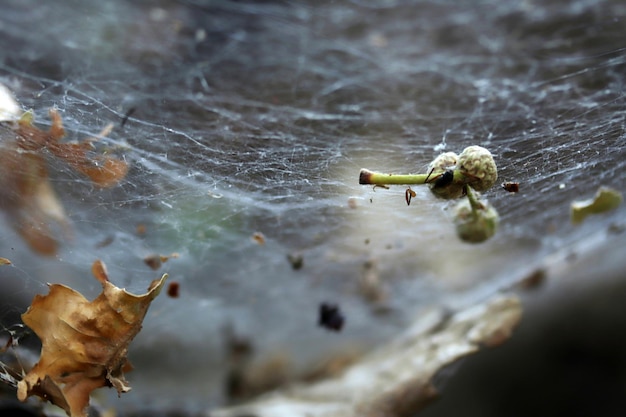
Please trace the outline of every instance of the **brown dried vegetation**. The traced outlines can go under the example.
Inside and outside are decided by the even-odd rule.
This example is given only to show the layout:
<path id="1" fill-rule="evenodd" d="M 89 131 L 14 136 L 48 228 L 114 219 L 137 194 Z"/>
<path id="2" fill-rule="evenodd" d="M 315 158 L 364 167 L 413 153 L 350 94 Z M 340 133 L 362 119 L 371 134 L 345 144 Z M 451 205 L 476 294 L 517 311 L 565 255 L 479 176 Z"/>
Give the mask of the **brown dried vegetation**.
<path id="1" fill-rule="evenodd" d="M 33 125 L 32 113 L 26 113 L 17 121 L 3 122 L 0 127 L 0 206 L 7 214 L 12 225 L 35 252 L 45 255 L 55 255 L 58 243 L 50 229 L 49 223 L 55 220 L 69 235 L 69 224 L 62 205 L 59 201 L 49 181 L 46 157 L 51 155 L 67 164 L 74 170 L 86 176 L 96 185 L 103 188 L 113 186 L 126 176 L 128 169 L 127 163 L 112 156 L 95 154 L 93 144 L 98 138 L 88 138 L 79 143 L 62 143 L 61 140 L 65 135 L 61 117 L 54 107 L 50 112 L 52 123 L 50 130 L 44 131 Z M 112 125 L 108 125 L 98 136 L 105 136 L 111 131 Z"/>
<path id="2" fill-rule="evenodd" d="M 26 313 L 22 315 L 23 322 L 35 332 L 42 342 L 42 348 L 40 360 L 18 383 L 18 400 L 25 401 L 30 395 L 36 395 L 64 409 L 69 417 L 85 417 L 91 391 L 104 386 L 114 387 L 120 394 L 131 390 L 123 374 L 132 368 L 126 357 L 129 344 L 142 327 L 142 322 L 151 302 L 159 293 L 165 282 L 166 274 L 151 283 L 146 294 L 133 295 L 109 282 L 106 269 L 102 261 L 95 261 L 92 267 L 93 274 L 103 287 L 102 293 L 93 301 L 88 300 L 75 290 L 60 284 L 51 284 L 48 296 L 37 295 Z"/>

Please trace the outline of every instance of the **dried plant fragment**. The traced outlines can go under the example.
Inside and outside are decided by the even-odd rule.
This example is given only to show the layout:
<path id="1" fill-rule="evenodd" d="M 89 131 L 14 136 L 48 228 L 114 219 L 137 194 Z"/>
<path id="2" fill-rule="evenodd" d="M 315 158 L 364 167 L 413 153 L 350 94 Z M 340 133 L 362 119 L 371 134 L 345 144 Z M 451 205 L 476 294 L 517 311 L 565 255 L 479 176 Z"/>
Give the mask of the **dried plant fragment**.
<path id="1" fill-rule="evenodd" d="M 89 301 L 78 292 L 63 285 L 51 284 L 49 295 L 37 295 L 28 310 L 22 316 L 23 322 L 38 335 L 42 342 L 42 350 L 40 360 L 18 384 L 18 400 L 25 401 L 30 395 L 37 395 L 64 409 L 69 417 L 85 417 L 90 394 L 94 389 L 105 386 L 112 386 L 120 393 L 130 391 L 122 373 L 131 369 L 126 357 L 129 344 L 142 327 L 142 322 L 151 302 L 159 293 L 164 284 L 167 274 L 152 282 L 146 294 L 133 295 L 109 282 L 105 266 L 101 261 L 95 261 L 91 271 L 104 288 L 102 292 L 94 301 Z"/>
<path id="2" fill-rule="evenodd" d="M 623 198 L 620 192 L 609 187 L 601 186 L 598 190 L 596 194 L 592 199 L 581 201 L 576 201 L 571 204 L 571 220 L 573 224 L 580 224 L 588 215 L 604 213 L 616 209 L 621 203 Z"/>
<path id="3" fill-rule="evenodd" d="M 136 234 L 140 236 L 144 236 L 146 234 L 147 230 L 147 228 L 145 224 L 138 224 L 136 227 Z"/>
<path id="4" fill-rule="evenodd" d="M 180 289 L 180 285 L 178 282 L 174 281 L 169 283 L 167 291 L 167 295 L 172 298 L 178 298 L 180 294 L 179 295 Z"/>
<path id="5" fill-rule="evenodd" d="M 262 233 L 258 232 L 254 232 L 252 236 L 252 240 L 256 242 L 259 245 L 264 245 L 266 241 L 265 237 Z"/>
<path id="6" fill-rule="evenodd" d="M 59 201 L 49 181 L 45 156 L 51 154 L 63 161 L 73 169 L 87 176 L 92 182 L 101 187 L 111 187 L 125 177 L 128 167 L 125 161 L 106 155 L 93 155 L 93 143 L 98 139 L 89 138 L 79 143 L 60 143 L 65 134 L 60 115 L 56 109 L 50 109 L 52 125 L 48 131 L 43 131 L 33 125 L 32 112 L 24 113 L 19 120 L 10 120 L 0 124 L 0 206 L 7 214 L 13 226 L 34 251 L 44 255 L 54 255 L 57 250 L 57 242 L 50 228 L 50 221 L 58 222 L 65 234 L 69 236 L 69 223 L 62 205 Z M 110 132 L 112 127 L 108 126 L 99 135 L 104 136 Z"/>
<path id="7" fill-rule="evenodd" d="M 12 263 L 9 259 L 0 257 L 0 266 L 3 265 L 11 265 Z"/>
<path id="8" fill-rule="evenodd" d="M 378 267 L 378 261 L 375 259 L 369 259 L 363 263 L 363 265 L 358 283 L 358 290 L 365 300 L 371 303 L 382 303 L 386 301 L 389 296 L 383 287 Z"/>
<path id="9" fill-rule="evenodd" d="M 298 270 L 302 268 L 304 264 L 304 258 L 302 254 L 297 252 L 293 252 L 295 253 L 290 253 L 286 256 L 288 261 L 291 265 L 294 270 Z"/>
<path id="10" fill-rule="evenodd" d="M 61 143 L 60 141 L 65 135 L 61 117 L 54 107 L 49 113 L 53 125 L 46 133 L 32 125 L 32 120 L 23 118 L 18 122 L 17 137 L 18 147 L 27 150 L 39 150 L 46 148 L 55 156 L 69 164 L 77 171 L 89 177 L 92 182 L 101 187 L 109 187 L 114 185 L 124 178 L 128 169 L 126 162 L 107 155 L 92 156 L 88 154 L 94 149 L 93 144 L 98 138 L 88 138 L 78 143 Z M 103 137 L 108 135 L 112 129 L 112 125 L 108 125 L 97 135 Z"/>
<path id="11" fill-rule="evenodd" d="M 179 253 L 173 253 L 168 256 L 164 255 L 160 255 L 154 254 L 148 256 L 143 259 L 145 264 L 154 270 L 158 270 L 162 265 L 162 264 L 166 262 L 171 258 L 175 259 L 179 257 Z"/>

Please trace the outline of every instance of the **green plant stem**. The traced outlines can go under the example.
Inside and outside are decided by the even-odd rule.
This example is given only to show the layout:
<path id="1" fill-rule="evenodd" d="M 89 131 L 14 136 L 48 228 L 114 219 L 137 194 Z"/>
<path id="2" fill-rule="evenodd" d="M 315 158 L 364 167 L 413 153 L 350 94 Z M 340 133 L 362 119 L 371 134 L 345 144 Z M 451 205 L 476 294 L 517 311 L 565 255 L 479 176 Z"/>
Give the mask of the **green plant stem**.
<path id="1" fill-rule="evenodd" d="M 359 184 L 382 185 L 415 185 L 426 184 L 427 179 L 429 183 L 436 180 L 440 173 L 432 174 L 390 174 L 371 171 L 367 169 L 361 169 L 359 177 Z M 455 169 L 453 182 L 464 182 L 464 175 L 459 171 Z"/>
<path id="2" fill-rule="evenodd" d="M 477 219 L 478 214 L 478 210 L 484 210 L 485 208 L 483 204 L 478 200 L 472 189 L 469 185 L 465 185 L 465 192 L 468 198 L 472 211 L 473 216 Z"/>

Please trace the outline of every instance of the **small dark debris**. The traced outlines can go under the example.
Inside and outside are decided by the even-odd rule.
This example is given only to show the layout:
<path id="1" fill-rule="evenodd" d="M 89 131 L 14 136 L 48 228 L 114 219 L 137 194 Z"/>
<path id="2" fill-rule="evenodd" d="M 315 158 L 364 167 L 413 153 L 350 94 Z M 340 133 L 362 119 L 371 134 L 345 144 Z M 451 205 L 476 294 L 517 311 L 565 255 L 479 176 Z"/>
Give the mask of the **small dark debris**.
<path id="1" fill-rule="evenodd" d="M 299 253 L 291 253 L 287 255 L 287 258 L 289 262 L 294 270 L 298 270 L 302 268 L 303 266 L 303 255 Z"/>
<path id="2" fill-rule="evenodd" d="M 173 281 L 169 283 L 167 291 L 167 295 L 172 298 L 178 298 L 179 296 L 180 285 L 178 281 Z"/>
<path id="3" fill-rule="evenodd" d="M 608 227 L 608 232 L 611 234 L 620 234 L 626 231 L 626 224 L 624 223 L 611 223 Z"/>
<path id="4" fill-rule="evenodd" d="M 533 289 L 538 287 L 547 279 L 546 273 L 544 269 L 538 268 L 523 279 L 519 282 L 519 287 L 523 289 Z"/>
<path id="5" fill-rule="evenodd" d="M 145 224 L 138 224 L 136 227 L 136 233 L 137 235 L 142 236 L 146 234 L 147 230 L 147 228 Z"/>
<path id="6" fill-rule="evenodd" d="M 345 318 L 341 312 L 339 306 L 336 304 L 332 304 L 324 302 L 320 304 L 319 313 L 319 320 L 318 325 L 332 331 L 341 331 L 345 321 Z"/>
<path id="7" fill-rule="evenodd" d="M 502 184 L 502 188 L 508 192 L 513 193 L 518 193 L 519 191 L 519 182 L 503 182 Z"/>
<path id="8" fill-rule="evenodd" d="M 410 187 L 406 189 L 405 194 L 405 199 L 407 203 L 407 205 L 410 205 L 411 200 L 416 196 L 416 192 L 414 191 L 413 191 Z"/>
<path id="9" fill-rule="evenodd" d="M 572 251 L 567 254 L 565 258 L 566 261 L 571 263 L 572 262 L 576 261 L 577 257 L 578 259 L 578 255 L 576 252 Z"/>
<path id="10" fill-rule="evenodd" d="M 153 270 L 158 270 L 162 265 L 162 260 L 161 256 L 157 254 L 153 254 L 144 258 L 144 263 L 148 266 Z"/>
<path id="11" fill-rule="evenodd" d="M 131 107 L 126 113 L 122 119 L 121 124 L 120 122 L 120 127 L 123 127 L 126 123 L 131 115 L 136 111 L 136 109 L 135 107 Z"/>
<path id="12" fill-rule="evenodd" d="M 95 247 L 98 249 L 106 247 L 113 243 L 114 239 L 115 239 L 113 235 L 110 235 L 101 241 L 97 243 Z"/>

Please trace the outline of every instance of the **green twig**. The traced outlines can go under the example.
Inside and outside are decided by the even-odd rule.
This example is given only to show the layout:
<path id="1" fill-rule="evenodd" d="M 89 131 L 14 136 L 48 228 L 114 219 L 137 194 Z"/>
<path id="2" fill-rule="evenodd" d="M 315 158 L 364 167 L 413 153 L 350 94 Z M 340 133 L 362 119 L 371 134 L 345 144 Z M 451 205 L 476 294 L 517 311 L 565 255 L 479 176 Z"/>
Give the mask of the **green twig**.
<path id="1" fill-rule="evenodd" d="M 435 181 L 441 173 L 433 174 L 390 174 L 371 171 L 367 169 L 361 169 L 359 177 L 359 184 L 382 185 L 415 185 L 426 184 Z M 454 182 L 463 181 L 464 175 L 456 169 L 454 172 Z"/>
<path id="2" fill-rule="evenodd" d="M 465 185 L 465 194 L 467 195 L 472 211 L 473 216 L 477 219 L 478 214 L 478 210 L 484 210 L 485 206 L 479 201 L 471 187 L 469 185 Z"/>

